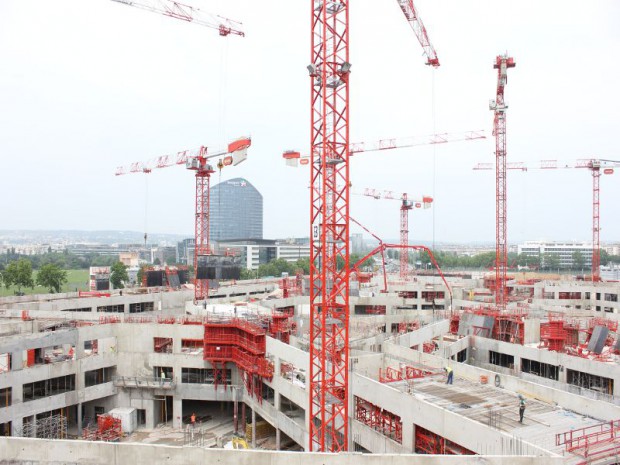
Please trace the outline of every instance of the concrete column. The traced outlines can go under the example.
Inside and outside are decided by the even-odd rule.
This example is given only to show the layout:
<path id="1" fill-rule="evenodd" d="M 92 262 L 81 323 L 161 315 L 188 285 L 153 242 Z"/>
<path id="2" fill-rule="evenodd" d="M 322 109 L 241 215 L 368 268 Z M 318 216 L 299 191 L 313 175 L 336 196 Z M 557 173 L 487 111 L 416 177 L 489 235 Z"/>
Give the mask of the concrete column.
<path id="1" fill-rule="evenodd" d="M 19 403 L 21 404 L 23 401 L 23 385 L 22 383 L 12 384 L 11 389 L 12 405 Z"/>
<path id="2" fill-rule="evenodd" d="M 159 419 L 156 418 L 155 411 L 156 413 L 155 404 L 161 402 L 153 400 L 149 402 L 145 402 L 144 407 L 145 405 L 145 410 L 146 426 L 149 428 L 155 428 L 157 424 Z"/>
<path id="3" fill-rule="evenodd" d="M 172 417 L 173 423 L 173 428 L 180 429 L 183 427 L 182 420 L 182 400 L 180 396 L 174 395 L 172 405 L 173 413 Z"/>
<path id="4" fill-rule="evenodd" d="M 77 423 L 78 435 L 82 435 L 82 404 L 80 401 L 77 405 Z"/>
<path id="5" fill-rule="evenodd" d="M 21 431 L 21 430 L 23 426 L 23 420 L 21 416 L 16 416 L 11 419 L 11 426 L 12 430 L 11 433 L 14 437 L 16 435 L 16 431 Z"/>
<path id="6" fill-rule="evenodd" d="M 256 447 L 256 416 L 255 409 L 252 409 L 252 436 L 251 440 L 252 448 L 255 449 Z"/>
<path id="7" fill-rule="evenodd" d="M 562 383 L 567 383 L 567 371 L 566 367 L 562 366 L 562 369 L 559 369 L 558 372 L 558 381 Z"/>
<path id="8" fill-rule="evenodd" d="M 129 305 L 130 305 L 129 303 L 125 303 L 124 306 L 124 314 L 127 315 L 129 314 Z"/>
<path id="9" fill-rule="evenodd" d="M 278 428 L 276 428 L 276 450 L 278 451 L 280 450 L 281 434 L 280 429 Z"/>
<path id="10" fill-rule="evenodd" d="M 25 361 L 24 358 L 26 351 L 22 350 L 18 350 L 16 351 L 11 353 L 11 371 L 16 371 L 21 370 L 24 366 Z"/>
<path id="11" fill-rule="evenodd" d="M 402 420 L 403 423 L 402 428 L 402 443 L 403 447 L 405 447 L 407 452 L 413 452 L 413 448 L 415 427 L 414 423 L 407 417 L 403 417 Z"/>

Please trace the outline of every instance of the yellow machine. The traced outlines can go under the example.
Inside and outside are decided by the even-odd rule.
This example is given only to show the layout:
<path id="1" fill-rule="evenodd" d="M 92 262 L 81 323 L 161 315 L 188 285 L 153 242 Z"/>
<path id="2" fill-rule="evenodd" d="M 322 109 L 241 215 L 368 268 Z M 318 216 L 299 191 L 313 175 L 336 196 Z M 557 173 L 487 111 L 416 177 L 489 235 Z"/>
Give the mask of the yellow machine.
<path id="1" fill-rule="evenodd" d="M 242 436 L 238 436 L 236 435 L 232 437 L 232 444 L 234 449 L 249 449 L 249 446 L 246 440 Z"/>

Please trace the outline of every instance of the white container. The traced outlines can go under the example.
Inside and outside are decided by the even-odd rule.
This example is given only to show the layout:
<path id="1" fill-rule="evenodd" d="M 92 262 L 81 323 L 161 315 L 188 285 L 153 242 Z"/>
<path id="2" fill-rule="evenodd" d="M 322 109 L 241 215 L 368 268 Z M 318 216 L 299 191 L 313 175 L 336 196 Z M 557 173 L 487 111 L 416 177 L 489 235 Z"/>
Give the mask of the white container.
<path id="1" fill-rule="evenodd" d="M 116 418 L 120 419 L 123 432 L 130 434 L 137 428 L 137 409 L 125 407 L 116 408 L 109 411 L 109 414 Z"/>

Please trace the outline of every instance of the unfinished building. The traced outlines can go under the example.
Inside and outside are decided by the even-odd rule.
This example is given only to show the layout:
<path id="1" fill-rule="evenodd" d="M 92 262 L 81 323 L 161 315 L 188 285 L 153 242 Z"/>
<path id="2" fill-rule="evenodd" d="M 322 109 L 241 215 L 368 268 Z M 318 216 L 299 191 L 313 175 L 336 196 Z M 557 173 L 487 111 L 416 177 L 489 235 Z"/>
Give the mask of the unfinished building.
<path id="1" fill-rule="evenodd" d="M 0 329 L 0 431 L 6 452 L 18 437 L 61 440 L 68 452 L 85 440 L 205 448 L 231 447 L 231 441 L 256 450 L 309 450 L 308 299 L 286 279 L 257 283 L 239 283 L 218 289 L 207 305 L 194 306 L 189 291 L 95 297 L 42 296 L 37 300 L 6 298 L 2 303 Z M 374 292 L 374 283 L 363 284 L 358 296 L 351 297 L 350 386 L 350 451 L 377 454 L 426 454 L 497 457 L 541 463 L 602 463 L 616 453 L 620 387 L 617 296 L 620 289 L 617 283 L 510 282 L 512 296 L 520 296 L 505 313 L 495 312 L 484 296 L 484 277 L 449 277 L 450 289 L 436 278 L 419 276 L 414 283 L 402 283 L 386 293 Z M 456 374 L 454 384 L 446 384 L 444 368 L 450 366 Z M 525 398 L 526 408 L 523 423 L 519 423 L 519 394 Z M 36 459 L 29 449 L 9 458 Z"/>

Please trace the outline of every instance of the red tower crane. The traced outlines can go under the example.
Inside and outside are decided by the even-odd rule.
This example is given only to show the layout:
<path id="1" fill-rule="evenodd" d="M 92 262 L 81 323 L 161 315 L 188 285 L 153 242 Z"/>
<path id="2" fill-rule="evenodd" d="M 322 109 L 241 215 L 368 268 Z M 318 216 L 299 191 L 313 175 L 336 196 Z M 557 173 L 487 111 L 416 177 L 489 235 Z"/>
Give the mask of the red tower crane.
<path id="1" fill-rule="evenodd" d="M 460 133 L 441 133 L 422 136 L 415 136 L 385 139 L 369 142 L 350 143 L 349 152 L 351 156 L 357 153 L 366 152 L 387 150 L 411 147 L 423 145 L 428 145 L 443 144 L 451 142 L 477 140 L 487 138 L 482 129 L 478 131 L 468 131 Z M 299 151 L 290 150 L 284 152 L 282 156 L 285 160 L 287 165 L 295 167 L 299 165 L 308 165 L 310 161 L 310 157 L 306 155 L 301 155 Z"/>
<path id="2" fill-rule="evenodd" d="M 412 0 L 397 0 L 398 4 L 419 41 L 422 47 L 427 60 L 426 64 L 435 67 L 439 67 L 439 60 L 435 50 L 428 37 L 426 29 L 421 20 Z"/>
<path id="3" fill-rule="evenodd" d="M 349 295 L 349 214 L 350 157 L 349 136 L 349 80 L 351 65 L 349 58 L 349 0 L 314 2 L 311 12 L 311 61 L 307 68 L 310 76 L 311 116 L 310 132 L 311 150 L 310 216 L 311 234 L 310 261 L 310 355 L 309 378 L 310 389 L 309 450 L 339 452 L 348 450 L 348 423 Z"/>
<path id="4" fill-rule="evenodd" d="M 351 66 L 349 59 L 349 1 L 343 0 L 336 2 L 318 2 L 312 10 L 311 27 L 311 64 L 307 67 L 311 78 L 311 152 L 313 160 L 311 164 L 311 208 L 310 213 L 311 235 L 310 262 L 310 381 L 310 451 L 346 451 L 348 447 L 348 365 L 349 343 L 349 77 Z"/>
<path id="5" fill-rule="evenodd" d="M 235 35 L 244 36 L 244 34 L 241 30 L 242 23 L 217 15 L 210 14 L 191 6 L 172 0 L 142 0 L 138 1 L 128 0 L 111 0 L 116 2 L 135 7 L 167 16 L 218 30 L 220 36 L 227 36 L 231 34 Z"/>
<path id="6" fill-rule="evenodd" d="M 195 150 L 187 150 L 179 152 L 175 155 L 164 155 L 149 161 L 132 163 L 127 167 L 118 167 L 114 175 L 120 175 L 132 173 L 150 173 L 153 169 L 164 168 L 184 164 L 186 168 L 195 172 L 196 183 L 195 194 L 195 235 L 194 268 L 196 274 L 195 283 L 195 301 L 203 300 L 208 297 L 208 278 L 199 274 L 199 258 L 212 254 L 209 238 L 209 201 L 210 177 L 215 171 L 208 160 L 217 157 L 222 157 L 217 164 L 218 169 L 230 165 L 237 165 L 247 159 L 247 150 L 252 140 L 248 137 L 243 137 L 229 143 L 227 148 L 207 154 L 207 147 L 203 146 Z"/>
<path id="7" fill-rule="evenodd" d="M 529 167 L 523 162 L 516 162 L 508 163 L 506 168 L 527 171 L 533 169 L 562 169 L 585 168 L 590 170 L 592 174 L 592 198 L 593 202 L 592 211 L 592 256 L 591 279 L 595 282 L 600 281 L 600 184 L 601 168 L 604 175 L 614 174 L 614 168 L 620 167 L 620 161 L 599 159 L 580 159 L 572 162 L 558 162 L 558 160 L 541 160 L 539 166 L 533 167 Z M 492 170 L 494 167 L 492 163 L 479 163 L 472 169 L 477 170 Z"/>
<path id="8" fill-rule="evenodd" d="M 406 281 L 408 273 L 408 265 L 409 251 L 407 247 L 408 243 L 408 236 L 409 230 L 408 221 L 409 211 L 414 208 L 430 208 L 433 201 L 432 197 L 424 196 L 419 200 L 414 200 L 411 195 L 404 193 L 400 194 L 390 191 L 383 191 L 375 189 L 365 188 L 362 195 L 368 196 L 377 199 L 383 199 L 398 200 L 401 202 L 400 211 L 400 245 L 403 246 L 400 255 L 400 278 Z"/>
<path id="9" fill-rule="evenodd" d="M 496 306 L 500 312 L 506 308 L 506 280 L 507 258 L 507 220 L 506 157 L 507 153 L 506 142 L 506 112 L 507 106 L 504 99 L 504 89 L 507 82 L 507 70 L 516 66 L 513 58 L 506 55 L 498 55 L 493 68 L 498 70 L 497 81 L 496 99 L 490 102 L 489 108 L 494 112 L 494 128 L 493 133 L 496 139 L 496 282 Z"/>

